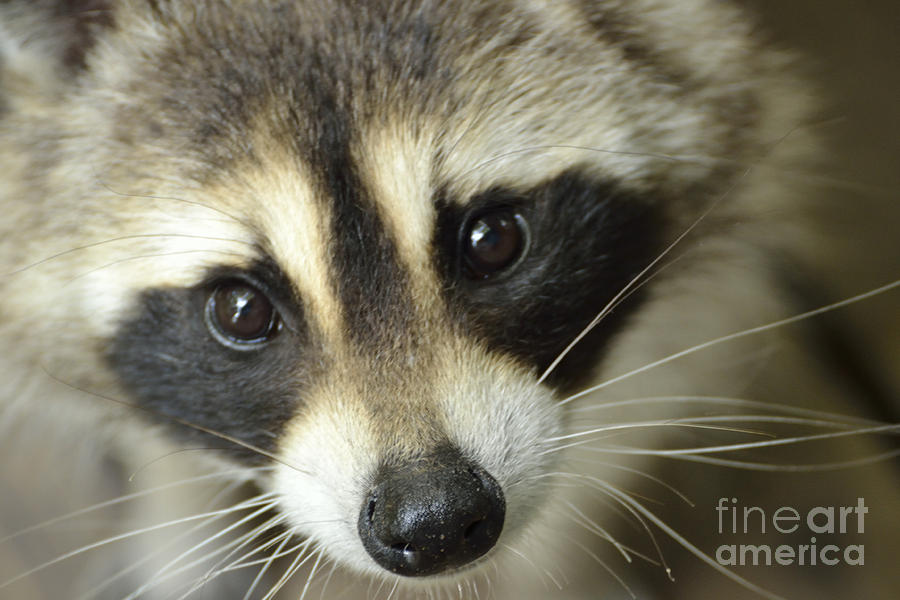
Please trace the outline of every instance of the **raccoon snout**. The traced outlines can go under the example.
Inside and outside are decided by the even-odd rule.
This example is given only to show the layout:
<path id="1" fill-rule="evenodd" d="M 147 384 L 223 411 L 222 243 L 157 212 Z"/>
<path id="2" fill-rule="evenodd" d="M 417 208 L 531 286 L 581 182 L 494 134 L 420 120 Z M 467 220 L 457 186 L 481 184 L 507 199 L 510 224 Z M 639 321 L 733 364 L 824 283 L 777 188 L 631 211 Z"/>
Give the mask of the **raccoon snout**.
<path id="1" fill-rule="evenodd" d="M 490 550 L 496 542 L 502 529 L 505 515 L 505 500 L 501 487 L 491 475 L 479 466 L 467 460 L 456 449 L 445 449 L 426 458 L 382 468 L 363 504 L 358 521 L 358 531 L 365 549 L 378 564 L 396 574 L 407 576 L 428 576 L 448 571 L 470 563 Z"/>

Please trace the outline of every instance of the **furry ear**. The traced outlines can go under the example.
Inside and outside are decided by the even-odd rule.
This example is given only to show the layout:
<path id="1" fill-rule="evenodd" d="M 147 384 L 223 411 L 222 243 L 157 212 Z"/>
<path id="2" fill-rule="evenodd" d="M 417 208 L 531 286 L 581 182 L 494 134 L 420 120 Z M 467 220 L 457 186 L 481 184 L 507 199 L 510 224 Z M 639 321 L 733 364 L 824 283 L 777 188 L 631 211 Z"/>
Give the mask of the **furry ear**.
<path id="1" fill-rule="evenodd" d="M 71 78 L 86 67 L 88 54 L 100 33 L 114 25 L 113 0 L 8 0 L 0 3 L 0 60 L 4 69 L 25 74 L 38 67 L 45 72 L 49 66 L 57 78 Z"/>

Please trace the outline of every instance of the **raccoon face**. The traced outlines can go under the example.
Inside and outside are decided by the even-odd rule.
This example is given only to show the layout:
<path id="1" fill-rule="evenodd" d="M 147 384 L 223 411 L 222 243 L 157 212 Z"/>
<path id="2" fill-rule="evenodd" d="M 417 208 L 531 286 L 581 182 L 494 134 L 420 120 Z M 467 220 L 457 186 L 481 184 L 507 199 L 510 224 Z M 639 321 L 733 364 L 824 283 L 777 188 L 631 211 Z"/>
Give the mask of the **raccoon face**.
<path id="1" fill-rule="evenodd" d="M 52 124 L 61 130 L 33 191 L 81 207 L 54 219 L 59 247 L 80 249 L 71 258 L 22 275 L 42 290 L 67 269 L 67 306 L 47 306 L 40 334 L 50 338 L 53 324 L 82 337 L 99 364 L 85 386 L 104 385 L 168 429 L 172 440 L 217 447 L 223 458 L 247 465 L 275 465 L 259 482 L 276 496 L 289 528 L 312 539 L 342 564 L 364 571 L 414 577 L 443 576 L 471 567 L 524 536 L 543 512 L 558 452 L 551 451 L 568 418 L 560 398 L 589 380 L 615 346 L 616 335 L 646 294 L 640 289 L 580 339 L 597 314 L 630 285 L 707 203 L 734 184 L 735 167 L 665 158 L 670 154 L 753 153 L 757 143 L 755 120 L 767 102 L 744 82 L 743 41 L 725 41 L 702 73 L 688 68 L 693 52 L 676 45 L 666 59 L 610 33 L 612 23 L 588 2 L 559 3 L 537 18 L 523 2 L 479 3 L 477 11 L 446 3 L 359 6 L 335 2 L 275 3 L 268 9 L 204 2 L 202 10 L 163 3 L 113 12 L 114 28 L 90 54 L 67 101 L 73 108 Z M 709 17 L 739 30 L 724 7 Z M 40 211 L 66 212 L 51 201 Z"/>
<path id="2" fill-rule="evenodd" d="M 570 94 L 571 56 L 608 52 L 586 34 L 555 53 L 545 46 L 567 20 L 532 31 L 526 17 L 493 40 L 476 40 L 462 34 L 477 16 L 448 7 L 362 17 L 343 5 L 313 10 L 303 5 L 272 12 L 215 9 L 188 21 L 174 9 L 146 24 L 165 41 L 133 49 L 119 39 L 94 61 L 133 59 L 133 73 L 99 73 L 80 102 L 109 124 L 92 152 L 104 154 L 90 186 L 98 221 L 115 221 L 121 242 L 99 254 L 102 268 L 80 271 L 78 288 L 96 290 L 118 309 L 102 355 L 124 397 L 173 429 L 174 438 L 224 448 L 224 457 L 249 466 L 275 462 L 275 473 L 261 483 L 276 494 L 289 526 L 315 540 L 345 564 L 364 570 L 411 576 L 443 575 L 476 564 L 496 547 L 522 536 L 545 500 L 554 458 L 549 440 L 561 431 L 565 415 L 557 404 L 560 394 L 589 378 L 605 347 L 640 299 L 637 293 L 541 378 L 570 342 L 658 254 L 668 221 L 651 186 L 628 183 L 589 150 L 547 147 L 562 140 L 607 148 L 613 119 L 605 117 L 588 130 L 564 117 L 588 108 L 599 117 L 614 84 Z M 538 79 L 516 67 L 528 58 L 549 74 L 566 64 L 567 77 Z M 515 94 L 487 77 L 535 88 Z M 484 18 L 502 19 L 502 10 L 485 8 Z M 141 284 L 123 287 L 137 268 Z M 254 40 L 255 27 L 268 32 L 266 40 Z"/>
<path id="3" fill-rule="evenodd" d="M 339 181 L 309 184 L 274 167 L 246 176 L 263 181 L 273 176 L 294 179 L 283 196 L 253 191 L 255 209 L 237 217 L 230 241 L 243 237 L 247 221 L 264 218 L 266 226 L 250 226 L 245 263 L 211 266 L 196 284 L 142 289 L 118 326 L 108 353 L 109 364 L 130 397 L 153 413 L 198 427 L 179 432 L 212 445 L 233 440 L 233 458 L 253 465 L 276 459 L 279 466 L 269 486 L 279 494 L 281 507 L 298 528 L 361 569 L 377 565 L 395 574 L 419 576 L 447 573 L 478 560 L 504 536 L 517 537 L 542 502 L 546 486 L 540 479 L 552 468 L 549 439 L 559 433 L 563 418 L 556 394 L 586 379 L 608 340 L 638 298 L 592 333 L 541 383 L 538 378 L 592 319 L 597 305 L 609 302 L 652 258 L 659 243 L 659 215 L 647 201 L 576 170 L 562 172 L 527 190 L 490 187 L 470 198 L 452 198 L 442 185 L 422 183 L 412 186 L 431 193 L 398 200 L 353 174 L 362 167 L 346 160 Z M 390 179 L 390 172 L 367 180 Z"/>

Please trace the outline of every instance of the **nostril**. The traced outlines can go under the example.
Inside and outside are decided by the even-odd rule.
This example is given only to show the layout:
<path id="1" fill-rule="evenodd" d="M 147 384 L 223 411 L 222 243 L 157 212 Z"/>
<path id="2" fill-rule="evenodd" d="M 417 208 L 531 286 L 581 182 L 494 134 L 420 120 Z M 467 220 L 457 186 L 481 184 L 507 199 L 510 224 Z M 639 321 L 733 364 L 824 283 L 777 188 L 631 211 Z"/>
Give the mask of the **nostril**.
<path id="1" fill-rule="evenodd" d="M 486 527 L 485 519 L 478 519 L 468 525 L 464 531 L 463 536 L 464 540 L 468 542 L 477 537 L 480 537 Z"/>
<path id="2" fill-rule="evenodd" d="M 369 501 L 367 508 L 366 515 L 368 521 L 371 522 L 374 516 L 376 505 L 376 501 L 374 498 Z"/>
<path id="3" fill-rule="evenodd" d="M 414 548 L 411 544 L 402 542 L 400 543 L 395 543 L 390 546 L 392 550 L 406 554 L 410 553 L 415 552 Z"/>

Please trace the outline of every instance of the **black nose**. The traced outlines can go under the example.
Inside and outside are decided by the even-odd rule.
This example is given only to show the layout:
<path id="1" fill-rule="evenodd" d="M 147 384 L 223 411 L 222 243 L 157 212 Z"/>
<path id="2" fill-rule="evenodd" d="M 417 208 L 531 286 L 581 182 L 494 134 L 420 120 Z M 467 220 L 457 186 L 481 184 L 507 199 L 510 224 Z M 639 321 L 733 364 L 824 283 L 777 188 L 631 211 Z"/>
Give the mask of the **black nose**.
<path id="1" fill-rule="evenodd" d="M 397 466 L 382 468 L 363 504 L 358 522 L 359 535 L 367 551 L 377 563 L 389 571 L 406 576 L 424 576 L 436 574 L 466 565 L 484 554 L 494 546 L 502 529 L 505 513 L 505 501 L 501 488 L 495 479 L 483 469 L 467 460 L 455 449 L 449 447 L 427 457 Z"/>

